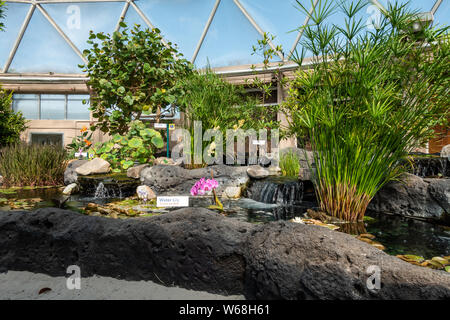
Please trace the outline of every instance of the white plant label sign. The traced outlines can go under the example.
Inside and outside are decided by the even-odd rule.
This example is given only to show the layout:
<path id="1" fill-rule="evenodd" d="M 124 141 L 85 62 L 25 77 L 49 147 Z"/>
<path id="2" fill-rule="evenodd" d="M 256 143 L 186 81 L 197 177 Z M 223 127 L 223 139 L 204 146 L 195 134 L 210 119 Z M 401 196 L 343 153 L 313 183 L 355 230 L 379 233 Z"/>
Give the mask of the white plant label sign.
<path id="1" fill-rule="evenodd" d="M 159 129 L 165 129 L 167 128 L 167 124 L 165 123 L 155 123 L 154 126 L 154 128 Z"/>
<path id="2" fill-rule="evenodd" d="M 157 207 L 188 207 L 189 205 L 189 197 L 187 196 L 160 196 L 162 197 L 157 197 Z"/>

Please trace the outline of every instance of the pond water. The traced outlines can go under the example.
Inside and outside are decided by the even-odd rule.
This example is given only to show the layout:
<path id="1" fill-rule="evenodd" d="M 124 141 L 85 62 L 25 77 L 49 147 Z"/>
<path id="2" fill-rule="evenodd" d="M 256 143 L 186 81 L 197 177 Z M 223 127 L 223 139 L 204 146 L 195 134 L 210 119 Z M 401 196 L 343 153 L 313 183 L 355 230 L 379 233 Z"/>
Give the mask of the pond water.
<path id="1" fill-rule="evenodd" d="M 261 183 L 254 184 L 248 191 L 245 198 L 223 201 L 226 215 L 230 218 L 253 223 L 265 223 L 278 220 L 289 220 L 295 217 L 304 217 L 307 209 L 317 207 L 309 185 L 297 181 L 288 181 L 284 179 L 268 180 L 268 186 Z M 430 258 L 436 256 L 450 256 L 450 228 L 421 221 L 395 216 L 368 212 L 367 216 L 372 218 L 356 226 L 353 230 L 357 229 L 361 233 L 369 233 L 375 236 L 375 240 L 383 244 L 386 248 L 386 252 L 393 255 L 402 254 L 412 254 Z M 67 197 L 61 196 L 61 188 L 47 188 L 32 190 L 15 190 L 15 192 L 0 193 L 0 210 L 11 210 L 10 203 L 15 206 L 14 210 L 22 211 L 45 207 L 61 207 L 78 212 L 82 212 L 89 202 L 102 205 L 118 200 L 113 198 L 101 198 L 93 196 L 82 196 L 78 195 Z M 213 201 L 211 197 L 190 197 L 190 207 L 208 207 Z M 354 231 L 344 230 L 348 233 L 354 233 Z M 265 203 L 259 200 L 263 200 L 270 203 Z M 167 209 L 167 211 L 176 209 Z"/>

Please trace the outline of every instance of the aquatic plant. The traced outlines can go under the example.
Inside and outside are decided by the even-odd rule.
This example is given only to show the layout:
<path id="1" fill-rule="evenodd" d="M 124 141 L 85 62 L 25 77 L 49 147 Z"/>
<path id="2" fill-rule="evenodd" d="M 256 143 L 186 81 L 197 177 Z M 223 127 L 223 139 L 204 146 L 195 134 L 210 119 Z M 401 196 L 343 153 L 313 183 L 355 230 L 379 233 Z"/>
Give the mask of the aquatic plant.
<path id="1" fill-rule="evenodd" d="M 211 179 L 205 179 L 204 177 L 197 181 L 191 189 L 190 192 L 192 196 L 204 195 L 210 192 L 212 192 L 214 196 L 215 205 L 209 206 L 210 209 L 216 209 L 220 211 L 223 211 L 223 206 L 216 194 L 215 189 L 219 186 L 218 181 L 213 178 L 213 176 L 212 175 Z"/>
<path id="2" fill-rule="evenodd" d="M 66 166 L 66 152 L 61 146 L 45 145 L 38 145 L 34 144 L 30 145 L 21 143 L 10 145 L 0 150 L 0 171 L 4 179 L 4 186 L 32 186 L 59 185 L 63 184 L 64 177 L 64 173 Z"/>
<path id="3" fill-rule="evenodd" d="M 401 162 L 412 149 L 426 142 L 434 134 L 433 127 L 449 118 L 449 55 L 448 28 L 435 28 L 423 24 L 416 13 L 408 10 L 407 6 L 395 4 L 382 14 L 375 30 L 363 30 L 367 25 L 358 16 L 366 7 L 368 1 L 336 1 L 320 0 L 312 13 L 297 1 L 299 5 L 311 19 L 309 25 L 303 28 L 303 52 L 297 56 L 296 62 L 302 65 L 306 51 L 312 52 L 311 69 L 300 68 L 290 86 L 289 97 L 283 107 L 290 119 L 289 132 L 310 141 L 314 154 L 314 160 L 317 170 L 314 181 L 321 211 L 347 221 L 362 221 L 369 203 L 379 189 L 389 181 L 398 178 L 405 169 Z M 347 24 L 343 27 L 327 22 L 337 9 L 343 12 Z M 418 32 L 413 26 L 417 23 L 422 27 Z"/>

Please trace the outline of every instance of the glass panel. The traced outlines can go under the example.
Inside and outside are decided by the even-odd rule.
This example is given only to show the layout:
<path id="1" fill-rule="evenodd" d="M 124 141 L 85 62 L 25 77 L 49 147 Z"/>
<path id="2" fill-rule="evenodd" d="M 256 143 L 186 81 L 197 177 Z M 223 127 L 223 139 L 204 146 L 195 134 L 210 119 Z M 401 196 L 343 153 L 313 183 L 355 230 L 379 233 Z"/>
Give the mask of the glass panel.
<path id="1" fill-rule="evenodd" d="M 24 73 L 28 72 L 43 73 L 81 73 L 78 64 L 84 64 L 81 59 L 65 41 L 43 15 L 36 9 L 25 33 L 10 67 L 8 72 L 13 73 Z"/>
<path id="2" fill-rule="evenodd" d="M 241 3 L 264 32 L 269 32 L 276 37 L 273 43 L 282 45 L 284 54 L 288 54 L 292 47 L 299 32 L 294 30 L 302 26 L 307 15 L 297 8 L 299 7 L 295 0 L 284 0 L 286 1 L 272 0 L 261 1 L 259 0 L 240 0 Z M 300 3 L 309 9 L 312 6 L 310 0 L 301 0 Z"/>
<path id="3" fill-rule="evenodd" d="M 180 52 L 184 54 L 187 59 L 191 59 L 209 16 L 214 6 L 215 0 L 167 0 L 163 1 L 157 0 L 147 0 L 143 1 L 136 1 L 137 5 L 146 15 L 155 27 L 159 28 L 166 39 L 178 45 Z"/>
<path id="4" fill-rule="evenodd" d="M 137 24 L 140 25 L 141 29 L 143 30 L 147 28 L 148 28 L 148 26 L 145 22 L 139 15 L 136 11 L 132 6 L 129 6 L 124 21 L 127 25 L 129 29 L 132 29 L 136 23 Z"/>
<path id="5" fill-rule="evenodd" d="M 113 33 L 118 22 L 124 6 L 123 2 L 84 3 L 83 3 L 73 2 L 75 3 L 68 3 L 42 4 L 44 8 L 64 32 L 79 49 L 81 52 L 90 46 L 86 42 L 89 37 L 89 31 L 92 30 L 96 33 L 100 32 L 109 33 Z"/>
<path id="6" fill-rule="evenodd" d="M 257 40 L 261 38 L 259 34 L 242 13 L 232 0 L 226 0 L 221 2 L 200 50 L 195 63 L 200 68 L 206 67 L 209 61 L 210 67 L 216 67 L 238 65 L 258 63 L 262 61 L 261 57 L 252 54 L 252 46 L 256 44 Z"/>
<path id="7" fill-rule="evenodd" d="M 90 120 L 90 117 L 89 104 L 83 104 L 83 100 L 87 100 L 88 103 L 89 101 L 90 96 L 88 95 L 68 95 L 67 114 L 67 119 L 70 120 Z"/>
<path id="8" fill-rule="evenodd" d="M 450 1 L 448 0 L 447 1 L 443 1 L 436 12 L 434 16 L 434 25 L 439 26 L 449 26 L 450 24 Z"/>
<path id="9" fill-rule="evenodd" d="M 65 95 L 57 95 L 41 94 L 41 120 L 60 120 L 65 119 Z"/>
<path id="10" fill-rule="evenodd" d="M 39 110 L 38 95 L 34 94 L 13 94 L 13 110 L 16 112 L 21 111 L 24 117 L 29 120 L 34 120 L 39 119 Z"/>
<path id="11" fill-rule="evenodd" d="M 9 56 L 11 50 L 16 40 L 27 13 L 31 5 L 26 4 L 16 3 L 6 3 L 6 13 L 6 19 L 4 20 L 5 28 L 4 32 L 0 32 L 0 72 L 1 72 Z"/>
<path id="12" fill-rule="evenodd" d="M 379 0 L 382 5 L 387 9 L 390 3 L 391 5 L 395 5 L 396 2 L 401 3 L 405 3 L 409 2 L 409 8 L 415 10 L 417 10 L 421 12 L 430 12 L 432 8 L 435 3 L 435 0 Z"/>

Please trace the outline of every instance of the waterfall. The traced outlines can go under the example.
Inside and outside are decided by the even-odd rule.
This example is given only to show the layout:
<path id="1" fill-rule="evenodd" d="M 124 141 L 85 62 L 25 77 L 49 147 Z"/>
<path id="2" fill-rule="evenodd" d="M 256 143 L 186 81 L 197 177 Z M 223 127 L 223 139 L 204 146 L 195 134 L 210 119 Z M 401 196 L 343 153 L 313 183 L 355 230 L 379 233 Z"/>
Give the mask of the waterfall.
<path id="1" fill-rule="evenodd" d="M 98 199 L 117 198 L 123 198 L 121 188 L 109 188 L 105 186 L 103 182 L 100 182 L 97 187 L 95 191 L 94 198 Z"/>
<path id="2" fill-rule="evenodd" d="M 248 191 L 248 197 L 256 201 L 270 204 L 289 205 L 298 205 L 302 203 L 304 191 L 304 186 L 303 182 L 296 179 L 294 180 L 269 180 L 255 181 Z"/>

